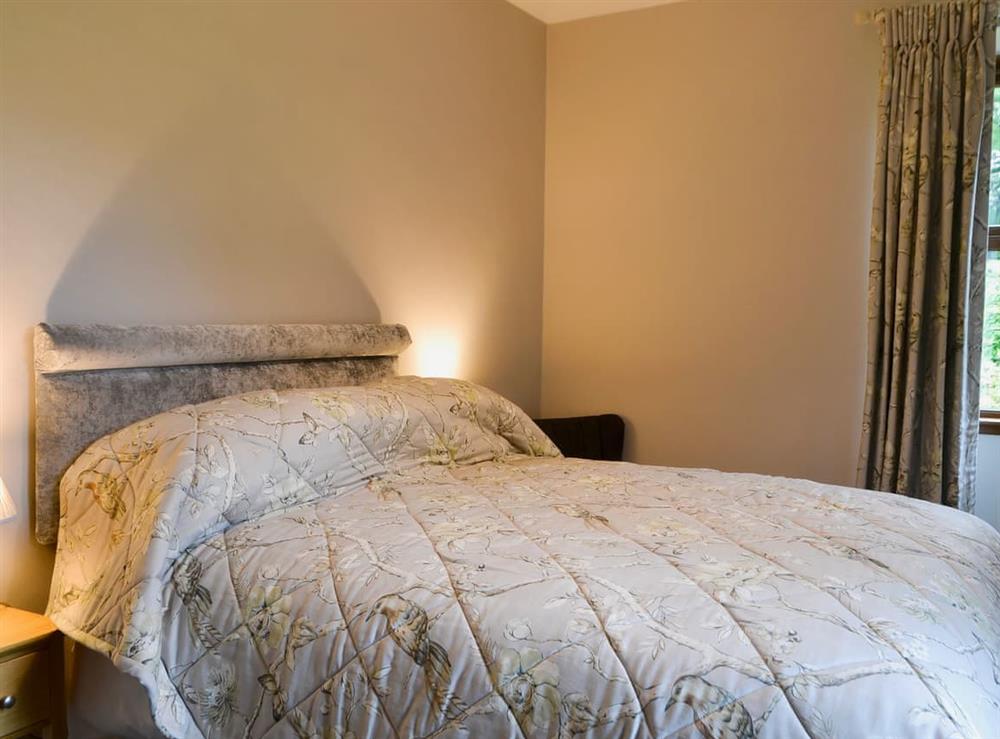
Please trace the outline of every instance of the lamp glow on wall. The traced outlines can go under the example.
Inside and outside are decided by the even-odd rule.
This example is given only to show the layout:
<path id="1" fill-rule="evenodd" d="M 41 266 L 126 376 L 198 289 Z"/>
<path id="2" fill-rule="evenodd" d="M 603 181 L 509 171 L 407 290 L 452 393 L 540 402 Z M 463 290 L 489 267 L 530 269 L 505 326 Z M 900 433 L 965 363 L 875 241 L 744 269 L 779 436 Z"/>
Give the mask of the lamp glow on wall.
<path id="1" fill-rule="evenodd" d="M 0 523 L 14 518 L 17 514 L 17 510 L 12 497 L 2 479 L 0 477 Z"/>
<path id="2" fill-rule="evenodd" d="M 457 339 L 452 335 L 440 333 L 421 337 L 417 345 L 417 370 L 419 375 L 426 377 L 444 377 L 453 378 L 458 375 L 459 365 L 459 351 Z"/>

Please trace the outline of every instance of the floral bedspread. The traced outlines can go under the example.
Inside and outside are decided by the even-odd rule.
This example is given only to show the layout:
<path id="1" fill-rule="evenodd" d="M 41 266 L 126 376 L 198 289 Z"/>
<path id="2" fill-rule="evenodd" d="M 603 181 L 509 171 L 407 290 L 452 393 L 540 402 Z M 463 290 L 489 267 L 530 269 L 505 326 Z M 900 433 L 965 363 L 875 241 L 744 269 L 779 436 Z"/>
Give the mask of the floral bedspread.
<path id="1" fill-rule="evenodd" d="M 144 683 L 160 730 L 177 737 L 623 737 L 995 737 L 1000 735 L 1000 534 L 972 516 L 910 499 L 781 478 L 564 459 L 521 410 L 491 391 L 463 382 L 401 378 L 359 388 L 259 393 L 176 409 L 102 439 L 83 455 L 63 479 L 61 531 L 49 614 L 62 629 Z"/>

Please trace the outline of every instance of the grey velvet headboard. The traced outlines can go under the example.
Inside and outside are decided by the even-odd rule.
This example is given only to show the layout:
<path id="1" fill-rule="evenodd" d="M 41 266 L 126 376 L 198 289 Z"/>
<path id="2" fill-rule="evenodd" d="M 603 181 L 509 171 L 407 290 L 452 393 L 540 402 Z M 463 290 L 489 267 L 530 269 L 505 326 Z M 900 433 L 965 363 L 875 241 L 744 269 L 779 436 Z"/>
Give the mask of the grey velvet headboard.
<path id="1" fill-rule="evenodd" d="M 93 441 L 131 423 L 178 406 L 260 389 L 353 385 L 395 374 L 396 356 L 410 344 L 410 335 L 403 325 L 353 324 L 316 325 L 308 324 L 154 326 L 57 325 L 39 324 L 34 331 L 36 424 L 35 459 L 36 539 L 43 544 L 55 543 L 58 534 L 59 482 L 66 469 Z"/>

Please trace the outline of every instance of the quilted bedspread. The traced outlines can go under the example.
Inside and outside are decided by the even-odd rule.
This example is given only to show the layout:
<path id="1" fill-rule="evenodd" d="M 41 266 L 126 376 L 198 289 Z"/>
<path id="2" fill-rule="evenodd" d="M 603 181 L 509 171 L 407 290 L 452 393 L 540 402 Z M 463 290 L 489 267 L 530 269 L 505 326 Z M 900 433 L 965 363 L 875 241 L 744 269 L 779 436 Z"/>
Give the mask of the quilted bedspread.
<path id="1" fill-rule="evenodd" d="M 401 378 L 363 387 L 257 393 L 176 409 L 103 438 L 83 454 L 63 479 L 59 551 L 48 613 L 59 627 L 143 682 L 159 729 L 175 737 L 614 737 L 1000 737 L 1000 535 L 968 514 L 900 497 L 781 478 L 564 459 L 520 409 L 492 392 L 465 382 Z"/>

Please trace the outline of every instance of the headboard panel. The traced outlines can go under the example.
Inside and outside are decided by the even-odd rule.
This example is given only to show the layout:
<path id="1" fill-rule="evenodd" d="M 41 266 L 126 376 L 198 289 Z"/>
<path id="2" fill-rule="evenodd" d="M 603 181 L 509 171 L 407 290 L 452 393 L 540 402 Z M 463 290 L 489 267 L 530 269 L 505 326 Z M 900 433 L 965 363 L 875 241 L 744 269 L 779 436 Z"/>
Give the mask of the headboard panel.
<path id="1" fill-rule="evenodd" d="M 169 326 L 39 325 L 34 329 L 36 425 L 35 458 L 36 540 L 46 544 L 55 543 L 58 534 L 59 482 L 66 469 L 93 441 L 126 425 L 175 407 L 254 390 L 355 385 L 395 374 L 395 357 L 411 343 L 404 325 L 225 325 Z"/>

